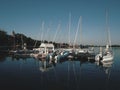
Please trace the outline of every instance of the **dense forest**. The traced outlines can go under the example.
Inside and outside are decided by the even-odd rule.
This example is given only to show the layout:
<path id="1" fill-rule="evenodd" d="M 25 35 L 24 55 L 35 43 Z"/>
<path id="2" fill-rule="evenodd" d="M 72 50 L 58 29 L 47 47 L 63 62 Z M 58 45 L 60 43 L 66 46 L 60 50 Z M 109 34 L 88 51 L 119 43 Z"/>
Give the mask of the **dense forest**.
<path id="1" fill-rule="evenodd" d="M 12 30 L 12 35 L 8 35 L 6 31 L 0 29 L 0 51 L 10 50 L 15 49 L 21 49 L 23 44 L 26 43 L 27 47 L 27 49 L 33 49 L 35 47 L 40 47 L 38 46 L 42 43 L 41 42 L 48 43 L 52 43 L 55 45 L 55 49 L 57 47 L 60 47 L 61 44 L 50 41 L 51 42 L 45 41 L 47 40 L 43 41 L 35 40 L 31 38 L 24 35 L 25 34 L 16 33 L 13 31 Z M 62 46 L 67 47 L 68 45 L 69 44 L 63 43 Z"/>

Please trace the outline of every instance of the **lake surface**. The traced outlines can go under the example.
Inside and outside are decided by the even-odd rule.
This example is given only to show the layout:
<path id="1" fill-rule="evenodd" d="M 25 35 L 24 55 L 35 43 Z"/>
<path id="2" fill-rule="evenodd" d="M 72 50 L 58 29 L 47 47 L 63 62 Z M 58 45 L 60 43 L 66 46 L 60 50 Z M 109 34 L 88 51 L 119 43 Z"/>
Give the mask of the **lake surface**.
<path id="1" fill-rule="evenodd" d="M 0 55 L 0 90 L 9 90 L 7 89 L 14 90 L 59 90 L 120 90 L 120 48 L 113 48 L 114 56 L 115 56 L 113 62 L 103 63 L 102 64 L 97 62 L 84 60 L 63 60 L 59 61 L 56 63 L 51 63 L 45 62 L 32 58 L 15 58 L 9 57 L 3 54 L 4 55 Z"/>

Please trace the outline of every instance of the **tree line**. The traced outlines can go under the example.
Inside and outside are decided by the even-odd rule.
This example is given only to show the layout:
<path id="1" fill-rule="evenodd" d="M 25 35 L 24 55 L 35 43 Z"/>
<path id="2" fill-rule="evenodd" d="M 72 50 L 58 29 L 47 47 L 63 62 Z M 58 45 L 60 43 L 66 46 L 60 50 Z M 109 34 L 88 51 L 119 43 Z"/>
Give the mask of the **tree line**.
<path id="1" fill-rule="evenodd" d="M 17 49 L 22 49 L 22 46 L 25 42 L 27 46 L 27 49 L 31 49 L 39 47 L 42 42 L 45 43 L 53 43 L 56 49 L 57 48 L 61 47 L 66 48 L 70 46 L 66 43 L 61 43 L 63 44 L 59 43 L 58 43 L 50 41 L 49 42 L 46 40 L 42 41 L 33 39 L 30 37 L 25 36 L 25 35 L 20 33 L 16 33 L 13 31 L 12 30 L 12 35 L 6 34 L 8 33 L 4 30 L 0 29 L 0 51 L 10 50 Z M 112 45 L 112 47 L 120 47 L 120 45 Z M 90 46 L 92 45 L 88 45 L 86 46 Z"/>
<path id="2" fill-rule="evenodd" d="M 26 43 L 27 49 L 31 49 L 39 47 L 42 42 L 47 43 L 53 43 L 55 47 L 56 48 L 61 46 L 66 47 L 69 45 L 67 43 L 63 43 L 62 46 L 60 43 L 56 43 L 51 41 L 49 42 L 46 40 L 42 41 L 33 39 L 30 37 L 25 36 L 25 35 L 20 33 L 16 33 L 13 31 L 12 30 L 12 35 L 7 34 L 7 32 L 3 30 L 0 29 L 0 51 L 5 50 L 20 49 L 22 49 L 22 45 L 25 43 Z"/>

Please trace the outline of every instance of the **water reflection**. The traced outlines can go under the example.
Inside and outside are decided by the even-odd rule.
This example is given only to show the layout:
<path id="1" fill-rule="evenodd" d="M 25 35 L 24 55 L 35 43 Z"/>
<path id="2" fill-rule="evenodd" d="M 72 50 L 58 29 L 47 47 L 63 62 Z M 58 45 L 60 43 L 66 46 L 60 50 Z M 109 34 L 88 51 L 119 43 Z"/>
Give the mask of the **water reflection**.
<path id="1" fill-rule="evenodd" d="M 110 86 L 111 72 L 112 67 L 113 63 L 113 61 L 108 61 L 110 62 L 99 62 L 99 64 L 98 65 L 102 68 L 106 75 L 104 76 L 106 76 L 105 81 L 105 89 L 107 90 L 111 90 Z"/>
<path id="2" fill-rule="evenodd" d="M 2 58 L 3 60 L 7 60 L 6 61 L 5 63 L 0 63 L 1 68 L 1 72 L 3 75 L 1 73 L 1 78 L 0 79 L 5 75 L 9 78 L 5 80 L 7 82 L 11 80 L 16 80 L 13 82 L 17 82 L 18 80 L 19 85 L 17 86 L 25 87 L 25 85 L 24 84 L 27 83 L 27 86 L 31 87 L 34 86 L 40 90 L 58 89 L 65 90 L 99 90 L 109 90 L 111 89 L 106 89 L 107 86 L 110 86 L 111 81 L 109 79 L 113 78 L 114 77 L 110 77 L 111 69 L 113 64 L 113 60 L 112 62 L 95 62 L 94 60 L 80 59 L 71 59 L 73 60 L 65 59 L 60 59 L 59 61 L 55 62 L 54 60 L 50 61 L 45 59 L 35 59 L 27 57 L 16 57 L 12 56 L 12 57 L 6 59 Z M 10 75 L 11 74 L 9 77 L 7 76 L 10 71 Z M 21 82 L 26 82 L 23 84 L 21 86 Z M 17 80 L 14 78 L 17 77 Z M 97 69 L 96 67 L 97 64 Z M 4 79 L 6 78 L 5 76 Z M 9 85 L 8 83 L 7 86 Z M 97 84 L 96 82 L 97 80 Z M 35 90 L 34 88 L 33 90 Z M 7 72 L 4 72 L 5 71 Z M 102 89 L 99 89 L 100 88 Z"/>
<path id="3" fill-rule="evenodd" d="M 44 60 L 39 60 L 39 69 L 41 72 L 45 72 L 51 70 L 52 68 L 53 70 L 56 65 L 55 62 L 51 62 Z"/>
<path id="4" fill-rule="evenodd" d="M 112 69 L 113 61 L 109 61 L 107 62 L 96 62 L 97 65 L 101 67 L 102 67 L 102 69 L 106 72 L 104 73 L 109 74 L 111 67 Z"/>
<path id="5" fill-rule="evenodd" d="M 19 59 L 25 60 L 29 58 L 30 58 L 30 56 L 22 55 L 19 56 L 15 55 L 11 55 L 9 56 L 13 59 L 11 60 L 21 60 Z"/>
<path id="6" fill-rule="evenodd" d="M 111 69 L 112 65 L 113 65 L 113 61 L 109 62 L 106 62 L 102 63 L 102 65 L 105 69 L 105 73 L 108 74 L 110 69 Z"/>
<path id="7" fill-rule="evenodd" d="M 7 56 L 9 56 L 5 53 L 0 53 L 0 62 L 4 62 L 5 61 Z"/>

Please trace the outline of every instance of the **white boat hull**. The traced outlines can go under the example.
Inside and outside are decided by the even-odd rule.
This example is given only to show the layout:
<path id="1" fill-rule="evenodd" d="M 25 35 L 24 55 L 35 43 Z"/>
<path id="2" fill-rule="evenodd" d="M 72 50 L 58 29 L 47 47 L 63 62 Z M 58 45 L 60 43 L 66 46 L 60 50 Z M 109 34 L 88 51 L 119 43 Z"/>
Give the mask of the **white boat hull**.
<path id="1" fill-rule="evenodd" d="M 102 56 L 101 54 L 97 54 L 95 57 L 95 60 L 98 61 L 104 62 L 111 61 L 113 60 L 114 56 L 111 54 L 104 55 Z"/>
<path id="2" fill-rule="evenodd" d="M 111 55 L 107 56 L 103 56 L 103 58 L 102 62 L 112 61 L 114 57 L 112 56 L 114 55 Z"/>

